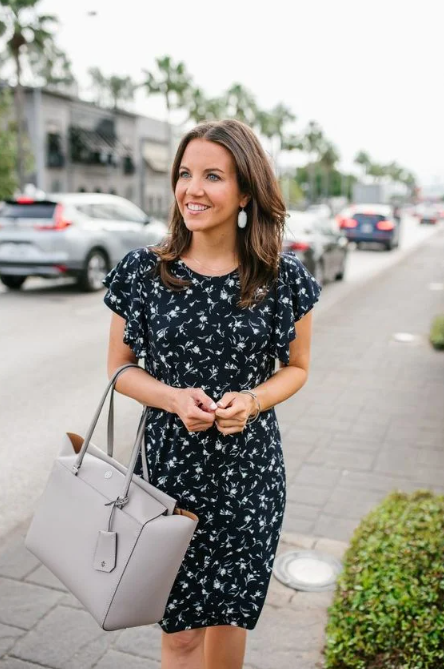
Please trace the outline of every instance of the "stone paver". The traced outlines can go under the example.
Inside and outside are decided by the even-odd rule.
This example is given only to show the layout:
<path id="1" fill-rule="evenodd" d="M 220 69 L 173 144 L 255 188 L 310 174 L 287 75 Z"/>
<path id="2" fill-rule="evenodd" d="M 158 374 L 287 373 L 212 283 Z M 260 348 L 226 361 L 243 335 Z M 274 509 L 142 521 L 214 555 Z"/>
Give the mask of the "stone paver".
<path id="1" fill-rule="evenodd" d="M 0 624 L 0 657 L 3 657 L 14 645 L 19 638 L 25 633 L 24 630 L 19 628 L 8 625 Z"/>
<path id="2" fill-rule="evenodd" d="M 433 350 L 426 339 L 433 315 L 444 312 L 444 294 L 428 290 L 428 283 L 444 281 L 444 235 L 441 231 L 403 260 L 359 288 L 347 292 L 346 299 L 315 315 L 309 383 L 294 397 L 277 407 L 286 464 L 287 496 L 284 523 L 277 554 L 300 548 L 317 549 L 342 559 L 349 540 L 360 519 L 392 490 L 412 491 L 420 487 L 444 494 L 444 354 Z M 23 547 L 24 528 L 0 553 L 0 669 L 146 669 L 160 669 L 161 630 L 157 625 L 105 633 L 60 582 Z M 280 583 L 273 574 L 259 625 L 249 633 L 244 669 L 321 669 L 327 609 L 333 599 L 333 591 L 314 593 L 294 591 Z M 394 343 L 393 332 L 409 331 L 419 336 L 414 345 Z"/>
<path id="3" fill-rule="evenodd" d="M 61 595 L 58 593 L 45 588 L 10 579 L 0 578 L 0 622 L 4 624 L 13 626 L 24 629 L 31 629 L 40 619 L 45 614 L 57 603 Z"/>
<path id="4" fill-rule="evenodd" d="M 95 666 L 97 669 L 160 669 L 160 662 L 154 660 L 146 659 L 113 650 L 109 650 Z"/>
<path id="5" fill-rule="evenodd" d="M 95 651 L 88 652 L 86 655 L 93 657 L 93 662 L 97 661 L 115 634 L 104 632 L 86 611 L 61 606 L 57 606 L 47 615 L 42 618 L 29 633 L 18 641 L 13 650 L 13 655 L 23 660 L 34 661 L 39 664 L 57 669 L 78 668 L 92 666 L 92 662 L 78 662 L 76 655 L 81 652 L 85 655 L 85 650 L 91 644 L 95 645 Z M 96 644 L 100 637 L 107 638 L 104 650 L 100 644 Z"/>

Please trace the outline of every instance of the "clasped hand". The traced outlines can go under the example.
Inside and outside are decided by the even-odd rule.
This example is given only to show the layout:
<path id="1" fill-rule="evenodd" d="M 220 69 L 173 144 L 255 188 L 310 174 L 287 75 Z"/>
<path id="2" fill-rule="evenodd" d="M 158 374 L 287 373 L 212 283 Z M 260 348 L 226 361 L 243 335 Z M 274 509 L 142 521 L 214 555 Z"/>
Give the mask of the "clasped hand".
<path id="1" fill-rule="evenodd" d="M 189 432 L 208 430 L 214 424 L 222 434 L 231 434 L 243 431 L 250 415 L 254 409 L 254 401 L 251 395 L 234 391 L 226 392 L 216 404 L 201 388 L 179 388 L 176 400 L 176 412 L 184 423 Z"/>

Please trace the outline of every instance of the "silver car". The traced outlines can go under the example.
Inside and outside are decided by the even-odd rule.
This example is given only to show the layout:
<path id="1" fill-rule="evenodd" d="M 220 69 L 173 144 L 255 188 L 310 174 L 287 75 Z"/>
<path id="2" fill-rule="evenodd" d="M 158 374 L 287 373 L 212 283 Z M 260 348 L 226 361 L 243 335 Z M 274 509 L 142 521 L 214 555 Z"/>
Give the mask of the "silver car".
<path id="1" fill-rule="evenodd" d="M 75 276 L 80 289 L 88 292 L 103 289 L 102 280 L 110 269 L 129 251 L 142 246 L 160 243 L 169 232 L 165 223 L 147 216 L 140 208 L 122 197 L 106 194 L 88 193 L 63 194 L 59 193 L 40 199 L 25 196 L 5 201 L 0 207 L 0 281 L 10 289 L 20 289 L 28 275 L 49 278 Z"/>
<path id="2" fill-rule="evenodd" d="M 291 251 L 295 253 L 309 271 L 321 285 L 330 282 L 343 279 L 346 271 L 348 252 L 348 241 L 333 219 L 321 217 L 314 213 L 309 212 L 289 211 L 285 227 L 285 232 L 282 247 L 284 251 Z"/>

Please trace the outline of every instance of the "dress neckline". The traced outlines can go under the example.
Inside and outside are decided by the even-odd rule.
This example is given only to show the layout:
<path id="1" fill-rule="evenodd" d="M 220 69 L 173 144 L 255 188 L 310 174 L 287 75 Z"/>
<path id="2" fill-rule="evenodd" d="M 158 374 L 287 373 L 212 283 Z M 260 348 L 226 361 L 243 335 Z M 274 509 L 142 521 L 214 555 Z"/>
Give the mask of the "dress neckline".
<path id="1" fill-rule="evenodd" d="M 228 273 L 220 275 L 207 275 L 197 272 L 189 267 L 180 257 L 177 261 L 189 272 L 194 275 L 202 279 L 217 279 L 226 278 L 238 273 L 238 267 Z"/>

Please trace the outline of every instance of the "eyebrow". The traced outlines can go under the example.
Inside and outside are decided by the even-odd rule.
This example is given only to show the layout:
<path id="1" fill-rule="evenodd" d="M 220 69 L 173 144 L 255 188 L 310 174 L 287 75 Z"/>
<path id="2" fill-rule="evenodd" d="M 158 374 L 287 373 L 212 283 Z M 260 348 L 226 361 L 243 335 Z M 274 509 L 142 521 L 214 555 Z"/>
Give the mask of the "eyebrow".
<path id="1" fill-rule="evenodd" d="M 219 168 L 207 168 L 209 169 L 205 169 L 204 172 L 213 172 L 217 171 L 223 173 L 225 172 Z M 179 169 L 188 169 L 186 170 L 190 169 L 185 166 L 185 165 L 181 165 Z"/>

